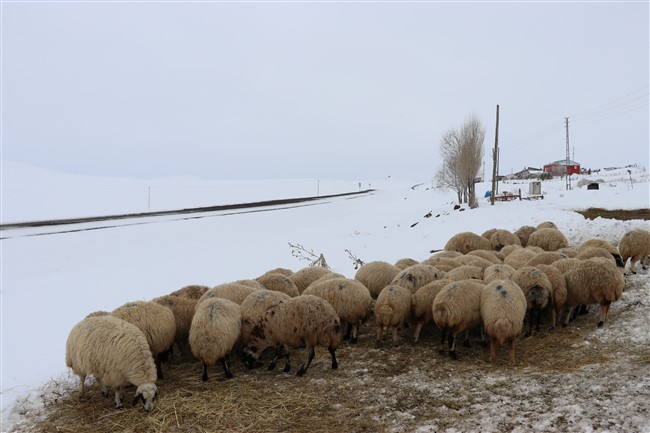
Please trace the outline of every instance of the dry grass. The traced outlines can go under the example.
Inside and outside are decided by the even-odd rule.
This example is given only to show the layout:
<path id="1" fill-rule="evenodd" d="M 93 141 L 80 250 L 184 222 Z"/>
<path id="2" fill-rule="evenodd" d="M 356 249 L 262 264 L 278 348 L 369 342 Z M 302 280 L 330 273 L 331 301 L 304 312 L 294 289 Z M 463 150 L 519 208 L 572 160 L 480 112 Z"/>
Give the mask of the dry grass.
<path id="1" fill-rule="evenodd" d="M 627 220 L 650 220 L 650 209 L 646 208 L 630 210 L 624 210 L 620 209 L 614 210 L 610 210 L 599 208 L 590 208 L 583 211 L 576 211 L 588 219 L 595 219 L 599 217 L 608 219 Z"/>

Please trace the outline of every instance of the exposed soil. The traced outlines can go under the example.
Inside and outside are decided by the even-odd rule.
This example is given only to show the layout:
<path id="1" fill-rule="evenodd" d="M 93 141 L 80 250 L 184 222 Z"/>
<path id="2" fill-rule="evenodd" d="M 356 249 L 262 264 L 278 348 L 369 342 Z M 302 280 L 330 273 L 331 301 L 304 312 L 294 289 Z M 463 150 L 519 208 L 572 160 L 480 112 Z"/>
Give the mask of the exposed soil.
<path id="1" fill-rule="evenodd" d="M 610 210 L 599 208 L 590 208 L 583 211 L 576 211 L 588 219 L 595 219 L 599 217 L 608 219 L 629 220 L 650 220 L 650 209 L 646 208 L 644 209 L 624 210 L 620 209 L 614 210 Z"/>

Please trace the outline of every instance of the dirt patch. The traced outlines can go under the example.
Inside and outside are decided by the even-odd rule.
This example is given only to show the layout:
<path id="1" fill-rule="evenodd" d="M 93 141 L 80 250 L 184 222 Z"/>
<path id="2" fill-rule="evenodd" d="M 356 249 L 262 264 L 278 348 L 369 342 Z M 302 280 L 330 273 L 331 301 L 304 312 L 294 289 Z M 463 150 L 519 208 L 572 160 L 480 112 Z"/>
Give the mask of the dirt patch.
<path id="1" fill-rule="evenodd" d="M 644 209 L 622 210 L 623 209 L 610 210 L 599 208 L 590 208 L 583 211 L 576 211 L 587 219 L 595 219 L 599 217 L 608 219 L 627 220 L 650 220 L 650 209 L 646 208 Z"/>
<path id="2" fill-rule="evenodd" d="M 338 370 L 331 370 L 329 353 L 320 347 L 314 360 L 304 378 L 281 372 L 282 362 L 274 372 L 262 368 L 248 371 L 241 362 L 234 363 L 234 379 L 226 379 L 219 368 L 211 368 L 209 382 L 200 381 L 202 366 L 190 356 L 177 358 L 163 366 L 166 378 L 158 382 L 161 397 L 151 414 L 128 404 L 134 389 L 127 389 L 124 409 L 113 409 L 112 398 L 103 398 L 97 386 L 90 386 L 86 396 L 81 400 L 74 379 L 52 384 L 45 403 L 27 410 L 17 431 L 24 432 L 255 432 L 398 432 L 479 431 L 483 432 L 538 431 L 645 431 L 650 424 L 650 355 L 647 318 L 650 313 L 650 284 L 645 274 L 629 277 L 622 300 L 613 304 L 607 323 L 601 328 L 597 328 L 598 306 L 591 306 L 589 314 L 579 317 L 566 328 L 546 329 L 517 341 L 515 365 L 510 365 L 505 347 L 498 351 L 496 363 L 489 363 L 489 350 L 481 346 L 478 332 L 471 335 L 471 347 L 457 347 L 459 360 L 452 360 L 439 346 L 440 333 L 432 326 L 425 327 L 417 345 L 412 343 L 411 329 L 404 333 L 399 347 L 392 348 L 389 339 L 376 343 L 373 321 L 363 325 L 357 345 L 344 344 L 337 352 L 340 366 Z M 307 355 L 301 349 L 292 355 L 292 371 L 296 371 Z"/>

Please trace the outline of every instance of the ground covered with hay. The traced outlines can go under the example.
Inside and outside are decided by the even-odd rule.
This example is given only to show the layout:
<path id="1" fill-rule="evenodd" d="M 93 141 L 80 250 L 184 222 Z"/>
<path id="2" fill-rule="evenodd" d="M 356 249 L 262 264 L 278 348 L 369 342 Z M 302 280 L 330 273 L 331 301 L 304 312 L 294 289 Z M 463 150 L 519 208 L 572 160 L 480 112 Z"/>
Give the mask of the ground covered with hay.
<path id="1" fill-rule="evenodd" d="M 165 379 L 159 381 L 160 399 L 152 413 L 145 413 L 140 406 L 115 409 L 111 398 L 104 398 L 94 384 L 84 399 L 80 399 L 76 378 L 66 377 L 46 384 L 39 403 L 24 401 L 20 424 L 11 431 L 30 432 L 299 432 L 462 432 L 471 431 L 494 432 L 561 431 L 640 432 L 650 430 L 650 283 L 647 275 L 628 276 L 622 300 L 613 304 L 605 327 L 596 328 L 598 306 L 591 306 L 589 313 L 579 317 L 566 328 L 545 329 L 529 338 L 518 339 L 515 365 L 509 364 L 505 346 L 498 354 L 497 363 L 489 363 L 489 349 L 481 347 L 479 335 L 473 335 L 471 348 L 458 347 L 459 360 L 453 360 L 439 350 L 440 333 L 432 327 L 425 328 L 417 345 L 412 344 L 409 328 L 404 332 L 400 347 L 392 348 L 389 339 L 376 344 L 374 322 L 364 324 L 357 345 L 344 344 L 338 351 L 340 369 L 331 371 L 329 353 L 321 348 L 304 378 L 281 372 L 282 362 L 276 371 L 269 372 L 264 368 L 248 370 L 239 362 L 234 365 L 234 379 L 226 379 L 219 368 L 211 369 L 208 383 L 201 382 L 202 366 L 190 356 L 176 358 L 164 367 Z M 292 371 L 296 371 L 306 355 L 302 350 L 292 355 Z M 127 399 L 133 394 L 132 388 L 125 393 Z"/>

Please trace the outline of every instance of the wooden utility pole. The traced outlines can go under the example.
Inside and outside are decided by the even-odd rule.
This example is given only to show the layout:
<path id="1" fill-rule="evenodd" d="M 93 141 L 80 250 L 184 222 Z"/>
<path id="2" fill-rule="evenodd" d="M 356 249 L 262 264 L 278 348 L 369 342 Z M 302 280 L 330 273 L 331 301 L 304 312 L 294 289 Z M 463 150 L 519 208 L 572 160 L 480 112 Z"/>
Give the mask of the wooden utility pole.
<path id="1" fill-rule="evenodd" d="M 565 161 L 566 167 L 565 166 L 566 191 L 571 190 L 571 185 L 569 169 L 570 163 L 570 157 L 569 134 L 569 117 L 565 117 L 566 137 L 566 163 Z"/>
<path id="2" fill-rule="evenodd" d="M 495 146 L 493 152 L 493 169 L 492 184 L 490 200 L 491 205 L 494 205 L 496 192 L 497 188 L 498 164 L 498 142 L 499 120 L 499 104 L 496 107 L 496 119 L 495 142 Z"/>

